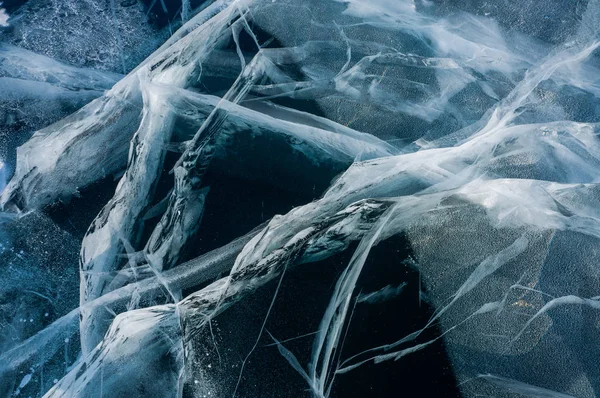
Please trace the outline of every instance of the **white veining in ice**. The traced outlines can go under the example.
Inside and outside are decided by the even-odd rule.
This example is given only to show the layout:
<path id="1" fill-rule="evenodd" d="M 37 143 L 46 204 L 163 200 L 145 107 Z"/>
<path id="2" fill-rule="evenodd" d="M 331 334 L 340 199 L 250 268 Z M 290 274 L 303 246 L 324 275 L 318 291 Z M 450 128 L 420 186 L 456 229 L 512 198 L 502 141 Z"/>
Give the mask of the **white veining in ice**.
<path id="1" fill-rule="evenodd" d="M 1 27 L 5 27 L 9 26 L 8 22 L 9 18 L 9 16 L 4 8 L 0 8 L 0 25 Z M 1 2 L 0 5 L 1 7 Z"/>

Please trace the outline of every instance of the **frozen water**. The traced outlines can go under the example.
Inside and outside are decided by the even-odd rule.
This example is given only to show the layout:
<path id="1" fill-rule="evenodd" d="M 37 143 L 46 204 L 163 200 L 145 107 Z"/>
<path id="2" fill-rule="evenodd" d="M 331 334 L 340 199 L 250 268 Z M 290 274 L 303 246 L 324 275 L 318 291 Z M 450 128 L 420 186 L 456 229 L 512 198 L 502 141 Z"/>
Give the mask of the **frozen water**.
<path id="1" fill-rule="evenodd" d="M 4 8 L 0 8 L 0 27 L 7 27 L 8 25 L 9 16 Z"/>
<path id="2" fill-rule="evenodd" d="M 137 2 L 128 7 L 126 1 L 113 2 L 115 7 L 111 7 L 111 1 L 99 2 L 85 0 L 81 1 L 62 1 L 30 0 L 11 13 L 9 23 L 11 28 L 0 31 L 2 40 L 28 50 L 77 66 L 123 73 L 133 68 L 162 43 L 168 36 L 168 32 L 150 24 L 141 4 Z"/>
<path id="3" fill-rule="evenodd" d="M 597 268 L 600 233 L 600 68 L 600 2 L 592 0 L 566 4 L 553 0 L 526 0 L 517 7 L 513 2 L 397 0 L 248 0 L 49 3 L 31 0 L 13 12 L 0 46 L 0 109 L 12 131 L 22 135 L 15 164 L 4 147 L 2 173 L 11 178 L 2 192 L 2 281 L 0 292 L 2 331 L 0 364 L 0 391 L 8 396 L 30 394 L 51 397 L 126 396 L 344 397 L 353 396 L 489 396 L 594 397 L 600 395 L 599 347 L 600 273 Z M 56 245 L 47 271 L 38 262 L 35 240 Z M 169 18 L 163 27 L 146 23 L 146 11 L 159 10 Z M 39 219 L 40 228 L 25 232 L 31 220 Z M 48 275 L 48 284 L 34 279 L 36 274 Z"/>

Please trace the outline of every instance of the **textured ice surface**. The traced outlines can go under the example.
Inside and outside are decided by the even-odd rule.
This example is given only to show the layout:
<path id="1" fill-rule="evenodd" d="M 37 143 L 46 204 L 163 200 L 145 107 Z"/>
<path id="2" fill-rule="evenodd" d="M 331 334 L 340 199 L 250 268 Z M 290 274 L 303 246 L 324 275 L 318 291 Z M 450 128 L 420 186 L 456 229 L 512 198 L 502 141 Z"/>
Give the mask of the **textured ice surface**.
<path id="1" fill-rule="evenodd" d="M 593 0 L 568 3 L 552 0 L 514 2 L 395 0 L 248 0 L 120 2 L 48 2 L 32 0 L 14 10 L 0 43 L 0 105 L 8 144 L 1 146 L 2 176 L 11 177 L 1 195 L 0 393 L 7 396 L 313 397 L 390 396 L 596 397 L 600 392 L 600 328 L 600 274 L 597 263 L 600 234 L 600 84 L 600 2 Z M 148 25 L 146 16 L 160 8 L 168 23 Z M 9 156 L 18 144 L 16 162 Z"/>
<path id="2" fill-rule="evenodd" d="M 45 0 L 29 0 L 10 15 L 9 27 L 0 32 L 0 37 L 5 41 L 31 51 L 81 67 L 87 67 L 123 73 L 133 68 L 168 37 L 168 29 L 160 29 L 149 23 L 147 15 L 141 2 L 134 2 L 111 0 L 99 2 L 88 0 L 69 0 L 65 1 Z"/>
<path id="3" fill-rule="evenodd" d="M 15 148 L 27 141 L 35 130 L 57 121 L 83 106 L 93 99 L 102 95 L 104 91 L 113 86 L 122 76 L 117 74 L 74 67 L 12 45 L 0 42 L 0 156 L 11 174 L 15 171 Z"/>

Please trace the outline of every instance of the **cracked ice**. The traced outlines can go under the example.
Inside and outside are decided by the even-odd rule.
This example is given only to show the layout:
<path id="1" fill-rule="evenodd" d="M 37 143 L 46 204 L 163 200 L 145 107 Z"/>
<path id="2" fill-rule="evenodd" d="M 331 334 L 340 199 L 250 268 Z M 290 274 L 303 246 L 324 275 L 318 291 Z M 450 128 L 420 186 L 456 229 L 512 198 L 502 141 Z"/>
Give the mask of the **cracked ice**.
<path id="1" fill-rule="evenodd" d="M 598 269 L 600 230 L 600 1 L 527 0 L 520 2 L 393 0 L 213 0 L 90 2 L 29 0 L 9 7 L 0 18 L 0 396 L 85 397 L 278 397 L 515 396 L 592 398 L 600 395 L 600 273 Z"/>

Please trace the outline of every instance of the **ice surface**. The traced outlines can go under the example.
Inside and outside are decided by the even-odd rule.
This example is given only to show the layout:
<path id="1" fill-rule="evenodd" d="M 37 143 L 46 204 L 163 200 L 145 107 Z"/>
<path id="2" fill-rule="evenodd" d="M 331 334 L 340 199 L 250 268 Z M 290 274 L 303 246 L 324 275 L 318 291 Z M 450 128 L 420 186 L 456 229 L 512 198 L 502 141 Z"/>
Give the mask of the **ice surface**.
<path id="1" fill-rule="evenodd" d="M 0 27 L 7 27 L 8 25 L 9 16 L 4 8 L 0 8 Z"/>
<path id="2" fill-rule="evenodd" d="M 9 176 L 15 171 L 15 148 L 23 144 L 35 130 L 57 121 L 78 109 L 100 95 L 115 84 L 122 76 L 117 74 L 81 68 L 77 68 L 8 44 L 0 43 L 0 118 L 2 122 L 0 128 L 0 158 L 7 165 Z"/>
<path id="3" fill-rule="evenodd" d="M 96 68 L 130 72 L 126 76 L 75 67 L 28 52 L 32 42 L 0 46 L 0 82 L 24 98 L 67 99 L 76 112 L 38 130 L 17 152 L 16 172 L 2 193 L 2 207 L 20 221 L 32 210 L 73 217 L 65 210 L 79 207 L 77 196 L 92 197 L 110 177 L 119 181 L 85 233 L 74 228 L 81 238 L 79 306 L 19 340 L 1 356 L 3 392 L 23 394 L 37 389 L 47 396 L 301 396 L 326 397 L 358 395 L 396 396 L 404 385 L 408 396 L 426 396 L 439 374 L 450 374 L 448 396 L 493 396 L 596 397 L 600 392 L 599 350 L 600 284 L 596 253 L 600 237 L 599 46 L 600 2 L 591 0 L 557 10 L 554 1 L 526 1 L 518 23 L 513 5 L 447 1 L 339 0 L 220 0 L 200 4 L 185 0 L 176 5 L 182 26 L 145 60 L 129 47 L 157 41 L 161 34 L 142 40 L 145 26 L 130 37 L 122 33 L 123 3 L 107 2 L 110 19 L 111 61 Z M 61 379 L 52 387 L 40 380 L 45 368 Z M 425 362 L 426 384 L 413 374 Z M 162 1 L 150 4 L 170 13 L 171 3 Z M 263 211 L 273 196 L 281 207 Z M 56 368 L 62 348 L 69 359 Z M 81 342 L 81 356 L 67 352 Z M 23 18 L 15 33 L 28 26 Z"/>
<path id="4" fill-rule="evenodd" d="M 94 393 L 140 397 L 156 394 L 160 396 L 176 396 L 182 363 L 182 345 L 178 338 L 179 323 L 175 308 L 171 305 L 133 311 L 128 312 L 126 316 L 118 316 L 113 323 L 104 340 L 89 355 L 78 362 L 71 372 L 46 393 L 43 397 L 88 396 Z M 140 377 L 139 366 L 144 366 L 143 377 Z M 129 366 L 121 366 L 125 362 Z"/>
<path id="5" fill-rule="evenodd" d="M 160 45 L 168 36 L 168 32 L 157 28 L 149 24 L 141 3 L 135 3 L 131 6 L 126 6 L 126 2 L 114 2 L 114 8 L 109 1 L 99 3 L 92 1 L 57 1 L 33 0 L 11 13 L 10 28 L 0 32 L 0 37 L 5 41 L 23 48 L 73 65 L 122 73 L 129 71 Z"/>

